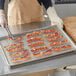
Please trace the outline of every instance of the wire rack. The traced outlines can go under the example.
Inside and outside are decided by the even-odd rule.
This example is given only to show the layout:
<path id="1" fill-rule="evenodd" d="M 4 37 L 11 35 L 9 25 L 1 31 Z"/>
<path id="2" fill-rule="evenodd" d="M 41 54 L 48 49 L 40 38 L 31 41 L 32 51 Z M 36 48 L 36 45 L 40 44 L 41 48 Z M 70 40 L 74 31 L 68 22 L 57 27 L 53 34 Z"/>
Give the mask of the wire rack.
<path id="1" fill-rule="evenodd" d="M 47 27 L 39 29 L 33 30 L 24 34 L 21 40 L 14 42 L 16 41 L 11 41 L 7 39 L 4 39 L 0 41 L 0 43 L 4 56 L 6 59 L 7 63 L 11 66 L 17 65 L 20 64 L 34 61 L 47 58 L 62 54 L 63 54 L 75 51 L 75 45 L 73 43 L 61 28 L 56 26 L 49 26 L 51 27 Z M 43 30 L 47 29 L 45 30 L 49 29 L 53 29 L 53 28 L 57 29 L 53 32 L 50 33 L 60 32 L 60 34 L 58 36 L 64 35 L 64 37 L 60 39 L 56 40 L 58 41 L 62 40 L 60 41 L 67 39 L 68 41 L 63 44 L 55 46 L 53 47 L 58 47 L 62 46 L 60 47 L 67 45 L 69 45 L 70 43 L 71 47 L 70 48 L 66 48 L 62 50 L 59 52 L 53 51 L 50 53 L 46 55 L 42 54 L 42 51 L 45 51 L 43 50 L 38 52 L 41 52 L 41 56 L 40 54 L 38 57 L 33 56 L 33 54 L 30 50 L 31 50 L 31 48 L 27 46 L 29 44 L 25 41 L 26 39 L 25 34 L 31 33 L 32 32 L 36 32 L 42 30 Z M 30 55 L 30 57 L 27 61 L 26 59 L 21 60 L 17 60 L 17 62 L 13 62 L 12 63 L 11 58 L 14 59 L 12 58 L 16 56 L 15 54 L 22 51 L 23 50 L 22 45 L 23 47 L 24 45 L 24 49 L 27 49 L 30 51 L 28 51 Z M 7 53 L 6 48 L 3 47 L 6 46 L 13 44 L 17 44 L 18 42 L 22 42 L 25 44 L 21 45 L 20 49 L 21 48 L 22 48 L 21 50 L 19 50 L 19 46 L 16 50 L 12 51 L 8 52 Z M 45 42 L 44 46 L 49 46 L 49 50 L 50 49 L 54 46 L 51 45 L 48 45 L 48 41 L 46 39 L 43 34 L 45 33 L 42 33 L 38 36 L 42 37 L 44 42 Z M 16 47 L 12 45 L 11 47 L 13 48 Z M 9 55 L 11 55 L 15 55 L 12 57 Z M 22 57 L 25 55 L 20 56 Z M 8 47 L 7 49 L 9 50 Z"/>

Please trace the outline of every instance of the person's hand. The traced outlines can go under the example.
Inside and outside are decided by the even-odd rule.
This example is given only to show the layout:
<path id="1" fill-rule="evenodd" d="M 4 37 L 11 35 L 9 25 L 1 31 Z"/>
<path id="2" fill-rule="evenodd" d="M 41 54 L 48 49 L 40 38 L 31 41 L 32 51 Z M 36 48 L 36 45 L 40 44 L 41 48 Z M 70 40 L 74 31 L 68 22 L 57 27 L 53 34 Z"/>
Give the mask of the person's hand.
<path id="1" fill-rule="evenodd" d="M 5 17 L 5 14 L 4 13 L 0 13 L 0 23 L 1 27 L 5 28 L 7 25 L 7 21 Z"/>
<path id="2" fill-rule="evenodd" d="M 60 26 L 59 27 L 63 28 L 63 22 L 61 18 L 57 16 L 58 17 L 52 17 L 51 19 L 51 23 L 52 27 L 54 25 Z"/>
<path id="3" fill-rule="evenodd" d="M 49 14 L 49 18 L 51 21 L 51 23 L 52 27 L 54 25 L 60 26 L 59 27 L 63 28 L 63 21 L 62 20 L 57 14 L 54 7 L 49 7 L 47 10 L 48 16 Z"/>

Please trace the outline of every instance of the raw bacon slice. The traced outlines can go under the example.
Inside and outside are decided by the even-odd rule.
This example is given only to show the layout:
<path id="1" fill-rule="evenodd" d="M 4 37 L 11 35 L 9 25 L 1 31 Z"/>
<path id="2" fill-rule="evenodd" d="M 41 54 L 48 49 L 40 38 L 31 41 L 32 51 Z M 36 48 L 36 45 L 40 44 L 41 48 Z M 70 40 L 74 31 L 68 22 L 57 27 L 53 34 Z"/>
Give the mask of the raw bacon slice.
<path id="1" fill-rule="evenodd" d="M 56 30 L 56 28 L 52 28 L 52 29 L 45 30 L 41 30 L 41 32 L 46 33 L 52 32 Z"/>
<path id="2" fill-rule="evenodd" d="M 34 36 L 35 35 L 39 35 L 41 33 L 39 32 L 34 32 L 26 34 L 26 37 Z"/>
<path id="3" fill-rule="evenodd" d="M 51 37 L 56 36 L 60 33 L 59 32 L 55 32 L 55 33 L 48 34 L 44 34 L 45 37 Z"/>
<path id="4" fill-rule="evenodd" d="M 45 43 L 42 41 L 38 42 L 35 42 L 28 45 L 28 46 L 33 47 L 40 46 L 38 45 L 43 45 Z"/>
<path id="5" fill-rule="evenodd" d="M 63 35 L 60 36 L 51 38 L 46 38 L 47 41 L 54 41 L 63 37 Z"/>
<path id="6" fill-rule="evenodd" d="M 35 41 L 42 40 L 42 37 L 32 37 L 34 38 L 30 38 L 25 41 L 29 42 Z"/>
<path id="7" fill-rule="evenodd" d="M 57 41 L 49 43 L 49 45 L 54 45 L 52 46 L 57 45 L 67 42 L 65 41 L 69 41 L 67 40 L 63 40 L 61 41 Z"/>

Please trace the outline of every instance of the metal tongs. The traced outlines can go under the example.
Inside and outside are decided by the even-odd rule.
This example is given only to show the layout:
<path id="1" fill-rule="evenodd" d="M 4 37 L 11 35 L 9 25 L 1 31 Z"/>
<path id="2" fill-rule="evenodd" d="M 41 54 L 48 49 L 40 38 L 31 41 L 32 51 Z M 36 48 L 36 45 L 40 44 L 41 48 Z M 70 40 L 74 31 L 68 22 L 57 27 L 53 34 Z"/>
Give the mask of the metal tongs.
<path id="1" fill-rule="evenodd" d="M 15 39 L 14 38 L 11 32 L 10 31 L 8 26 L 4 28 L 6 29 L 6 30 L 8 34 L 8 35 L 11 39 Z"/>

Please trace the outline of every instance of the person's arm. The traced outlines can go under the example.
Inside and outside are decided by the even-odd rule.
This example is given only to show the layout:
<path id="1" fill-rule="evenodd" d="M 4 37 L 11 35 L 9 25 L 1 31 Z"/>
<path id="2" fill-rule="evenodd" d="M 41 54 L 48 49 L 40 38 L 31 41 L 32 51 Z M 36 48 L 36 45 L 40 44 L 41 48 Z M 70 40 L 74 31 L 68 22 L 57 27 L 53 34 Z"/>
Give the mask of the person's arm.
<path id="1" fill-rule="evenodd" d="M 3 10 L 4 8 L 4 6 L 5 0 L 0 0 L 0 10 Z"/>
<path id="2" fill-rule="evenodd" d="M 48 15 L 50 20 L 51 20 L 51 25 L 57 25 L 62 28 L 63 28 L 63 23 L 59 16 L 58 16 L 54 7 L 53 2 L 55 0 L 38 0 L 40 4 L 40 1 L 44 6 L 46 8 L 47 12 Z"/>
<path id="3" fill-rule="evenodd" d="M 4 6 L 5 0 L 0 0 L 0 13 L 4 13 Z"/>
<path id="4" fill-rule="evenodd" d="M 5 16 L 4 7 L 5 0 L 0 0 L 0 25 L 3 27 L 5 27 L 7 24 Z"/>
<path id="5" fill-rule="evenodd" d="M 53 6 L 52 3 L 52 1 L 50 0 L 38 0 L 40 4 L 42 3 L 46 9 L 47 11 L 48 8 Z"/>

